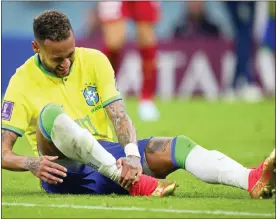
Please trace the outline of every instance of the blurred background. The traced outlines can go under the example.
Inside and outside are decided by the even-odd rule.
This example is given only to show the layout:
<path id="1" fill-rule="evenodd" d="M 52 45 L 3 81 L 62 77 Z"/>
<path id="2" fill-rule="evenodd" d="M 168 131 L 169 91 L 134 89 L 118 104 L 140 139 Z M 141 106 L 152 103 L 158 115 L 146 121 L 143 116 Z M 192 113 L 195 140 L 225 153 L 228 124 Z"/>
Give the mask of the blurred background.
<path id="1" fill-rule="evenodd" d="M 275 2 L 262 1 L 258 2 L 243 1 L 227 2 L 210 1 L 196 2 L 189 1 L 184 2 L 162 1 L 158 7 L 160 15 L 154 28 L 156 39 L 152 46 L 146 49 L 138 46 L 140 37 L 146 42 L 151 42 L 150 30 L 144 27 L 139 29 L 133 20 L 127 20 L 126 40 L 123 47 L 115 45 L 121 52 L 120 65 L 116 66 L 116 61 L 109 47 L 110 58 L 117 70 L 116 76 L 118 89 L 127 97 L 126 103 L 127 111 L 136 127 L 138 140 L 152 136 L 167 136 L 186 135 L 207 149 L 221 151 L 248 167 L 254 167 L 269 155 L 275 143 Z M 44 10 L 55 9 L 66 13 L 70 19 L 77 39 L 76 45 L 105 50 L 105 40 L 110 44 L 121 44 L 123 32 L 120 25 L 111 27 L 110 35 L 105 38 L 103 25 L 100 14 L 110 18 L 117 12 L 119 2 L 112 2 L 105 12 L 99 9 L 99 2 L 58 2 L 53 1 L 27 2 L 3 0 L 2 5 L 2 72 L 1 93 L 3 97 L 9 81 L 17 68 L 33 55 L 31 44 L 33 39 L 32 26 L 33 18 Z M 275 212 L 270 204 L 266 205 L 250 200 L 246 192 L 229 187 L 222 187 L 204 184 L 197 180 L 190 174 L 181 171 L 168 176 L 178 182 L 180 186 L 174 198 L 168 201 L 148 200 L 124 199 L 120 204 L 126 207 L 130 205 L 145 208 L 149 206 L 163 208 L 173 207 L 197 210 L 217 210 L 217 205 L 226 210 L 254 212 Z M 35 177 L 29 172 L 18 173 L 2 170 L 2 200 L 13 205 L 19 202 L 28 203 L 71 204 L 84 205 L 91 204 L 109 206 L 118 203 L 117 196 L 106 197 L 86 196 L 50 196 L 42 191 Z M 74 210 L 38 207 L 34 208 L 23 208 L 16 206 L 2 206 L 4 217 L 22 217 L 23 214 L 32 219 L 43 213 L 43 217 L 104 217 L 123 217 L 123 214 L 104 211 L 96 211 L 91 214 L 87 209 Z M 143 81 L 154 72 L 148 66 L 150 56 L 157 72 L 157 87 L 153 79 L 144 90 L 145 97 L 153 90 L 156 90 L 157 99 L 153 105 L 146 105 L 145 115 L 140 112 L 139 101 L 143 93 Z M 32 156 L 33 152 L 25 137 L 18 139 L 15 145 L 15 153 Z M 139 17 L 153 15 L 142 6 L 139 10 Z M 138 212 L 140 217 L 165 217 L 152 212 L 146 215 Z M 143 121 L 155 119 L 159 112 L 161 116 L 158 122 L 147 123 Z M 153 46 L 157 46 L 157 53 L 154 52 Z M 156 108 L 147 108 L 156 104 Z M 149 116 L 152 111 L 152 118 L 142 116 Z M 136 36 L 140 30 L 140 36 Z M 199 218 L 205 215 L 199 214 Z"/>
<path id="2" fill-rule="evenodd" d="M 157 77 L 158 81 L 156 93 L 160 99 L 170 99 L 174 97 L 189 98 L 200 95 L 207 100 L 221 99 L 231 101 L 240 98 L 250 102 L 256 102 L 268 97 L 274 96 L 275 92 L 275 2 L 216 2 L 212 1 L 196 2 L 161 2 L 160 7 L 160 17 L 155 28 L 158 46 L 157 65 Z M 23 64 L 33 53 L 30 42 L 33 40 L 32 25 L 33 18 L 42 11 L 50 9 L 60 10 L 68 15 L 76 35 L 77 45 L 100 49 L 102 45 L 102 38 L 101 23 L 98 18 L 97 2 L 56 2 L 52 1 L 44 2 L 16 2 L 2 1 L 2 87 L 1 91 L 3 96 L 10 78 L 14 73 L 16 68 Z M 124 46 L 123 53 L 117 76 L 118 87 L 126 95 L 137 95 L 141 88 L 141 60 L 137 48 L 135 38 L 135 23 L 130 20 L 127 24 L 127 40 Z"/>

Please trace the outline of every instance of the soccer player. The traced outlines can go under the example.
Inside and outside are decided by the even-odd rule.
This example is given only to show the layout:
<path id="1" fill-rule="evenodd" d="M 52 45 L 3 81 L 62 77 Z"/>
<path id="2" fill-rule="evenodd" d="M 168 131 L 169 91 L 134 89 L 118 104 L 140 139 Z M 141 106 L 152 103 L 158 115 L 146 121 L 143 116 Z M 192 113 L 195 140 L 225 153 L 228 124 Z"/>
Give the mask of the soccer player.
<path id="1" fill-rule="evenodd" d="M 268 17 L 267 24 L 264 35 L 262 40 L 262 44 L 257 54 L 257 61 L 259 66 L 259 70 L 261 75 L 262 82 L 265 86 L 269 95 L 275 95 L 275 68 L 276 46 L 276 29 L 275 31 L 276 23 L 276 2 L 272 1 L 267 3 L 269 8 L 269 12 Z"/>
<path id="2" fill-rule="evenodd" d="M 121 101 L 120 95 L 115 86 L 114 72 L 107 58 L 99 51 L 83 48 L 76 48 L 74 34 L 69 20 L 66 15 L 56 11 L 46 11 L 34 19 L 33 27 L 35 39 L 31 44 L 36 55 L 27 60 L 22 66 L 18 68 L 15 75 L 11 79 L 5 95 L 2 111 L 2 168 L 17 171 L 29 170 L 43 181 L 42 186 L 46 191 L 56 193 L 82 193 L 86 191 L 103 194 L 109 192 L 126 193 L 126 190 L 119 187 L 118 182 L 133 195 L 143 195 L 162 196 L 172 194 L 176 186 L 175 182 L 159 180 L 149 176 L 141 175 L 142 171 L 140 160 L 140 155 L 137 145 L 135 130 L 130 120 L 125 113 Z M 68 157 L 87 165 L 71 167 L 63 163 L 59 164 L 55 162 L 58 158 L 50 151 L 39 158 L 19 156 L 12 152 L 12 148 L 18 136 L 25 134 L 35 153 L 37 153 L 36 147 L 42 148 L 48 146 L 36 138 L 36 125 L 48 141 L 53 141 L 60 151 Z M 113 150 L 108 144 L 100 145 L 96 139 L 111 141 L 115 138 L 109 123 L 108 117 L 112 120 L 119 144 L 124 148 L 126 159 L 121 159 L 120 167 L 116 167 L 116 160 L 112 154 L 108 152 Z M 59 111 L 49 103 L 56 103 L 62 106 L 68 116 L 61 120 L 62 127 L 55 131 L 51 131 L 55 117 Z M 67 174 L 66 180 L 59 186 L 50 187 L 51 184 L 61 183 Z M 145 144 L 146 140 L 140 143 Z M 78 186 L 74 185 L 78 182 Z"/>
<path id="3" fill-rule="evenodd" d="M 230 90 L 226 91 L 225 98 L 227 100 L 234 101 L 238 98 L 241 98 L 249 102 L 256 102 L 261 101 L 263 97 L 262 93 L 260 89 L 256 84 L 252 74 L 253 72 L 250 67 L 250 63 L 252 55 L 253 31 L 253 27 L 256 8 L 256 2 L 236 1 L 226 1 L 231 17 L 233 21 L 235 33 L 234 45 L 237 58 L 237 63 L 236 63 L 233 81 Z M 240 87 L 242 79 L 245 84 Z"/>
<path id="4" fill-rule="evenodd" d="M 142 86 L 140 95 L 139 114 L 140 118 L 145 121 L 154 121 L 159 119 L 159 112 L 153 101 L 153 98 L 155 94 L 157 79 L 157 66 L 156 62 L 157 42 L 155 34 L 154 27 L 159 18 L 159 13 L 160 3 L 153 1 L 119 1 L 115 2 L 101 1 L 98 5 L 98 12 L 102 25 L 105 47 L 103 51 L 110 61 L 116 74 L 120 64 L 120 50 L 122 49 L 126 36 L 126 19 L 131 19 L 135 22 L 137 34 L 136 38 L 141 59 L 142 69 Z"/>
<path id="5" fill-rule="evenodd" d="M 111 194 L 109 193 L 140 195 L 155 195 L 159 196 L 171 194 L 175 188 L 175 183 L 166 181 L 159 181 L 154 178 L 164 178 L 169 174 L 178 169 L 184 169 L 204 182 L 224 184 L 248 190 L 252 198 L 270 198 L 275 191 L 275 150 L 256 169 L 248 169 L 227 156 L 218 151 L 205 149 L 188 138 L 182 135 L 173 137 L 154 137 L 137 141 L 134 127 L 125 111 L 115 86 L 114 73 L 108 60 L 100 51 L 83 48 L 75 48 L 74 43 L 74 37 L 69 20 L 64 14 L 56 11 L 46 11 L 34 19 L 35 40 L 33 44 L 35 55 L 19 68 L 11 80 L 4 99 L 2 111 L 2 167 L 11 170 L 30 170 L 41 179 L 43 188 L 50 193 L 96 194 Z M 25 133 L 36 153 L 36 144 L 40 154 L 45 155 L 38 158 L 26 157 L 15 155 L 12 151 L 12 147 L 18 135 Z M 113 124 L 119 143 L 114 142 L 109 119 Z M 156 177 L 148 179 L 145 175 Z M 143 174 L 139 171 L 142 165 Z"/>

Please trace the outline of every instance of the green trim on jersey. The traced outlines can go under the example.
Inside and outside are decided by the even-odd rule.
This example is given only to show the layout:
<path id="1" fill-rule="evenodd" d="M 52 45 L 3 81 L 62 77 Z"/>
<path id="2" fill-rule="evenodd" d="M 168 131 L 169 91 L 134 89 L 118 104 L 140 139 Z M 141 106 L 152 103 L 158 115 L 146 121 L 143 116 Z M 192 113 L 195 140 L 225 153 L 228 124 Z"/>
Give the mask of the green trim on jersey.
<path id="1" fill-rule="evenodd" d="M 110 98 L 102 103 L 102 106 L 105 107 L 111 103 L 118 100 L 122 99 L 120 95 Z"/>
<path id="2" fill-rule="evenodd" d="M 45 69 L 39 60 L 38 54 L 37 53 L 34 57 L 35 64 L 39 67 L 41 71 L 48 75 L 52 77 L 61 79 L 62 78 L 58 77 L 54 74 Z M 69 76 L 72 70 L 73 65 L 72 67 L 71 65 L 69 72 L 70 73 L 66 76 Z"/>
<path id="3" fill-rule="evenodd" d="M 23 130 L 10 125 L 4 124 L 3 123 L 1 128 L 4 129 L 9 130 L 16 133 L 17 134 L 21 136 L 24 136 L 22 135 L 26 132 L 24 131 Z"/>
<path id="4" fill-rule="evenodd" d="M 35 64 L 39 67 L 41 71 L 50 76 L 56 78 L 58 78 L 56 75 L 46 70 L 42 65 L 39 60 L 38 55 L 37 53 L 34 57 Z"/>

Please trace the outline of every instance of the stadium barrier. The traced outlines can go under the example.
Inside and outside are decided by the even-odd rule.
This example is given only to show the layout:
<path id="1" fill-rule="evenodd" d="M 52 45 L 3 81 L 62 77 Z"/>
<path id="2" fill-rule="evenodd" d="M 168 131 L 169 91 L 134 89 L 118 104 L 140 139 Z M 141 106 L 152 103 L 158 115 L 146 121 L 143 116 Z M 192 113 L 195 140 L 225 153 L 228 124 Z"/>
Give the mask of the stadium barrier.
<path id="1" fill-rule="evenodd" d="M 157 93 L 163 99 L 169 99 L 176 96 L 186 98 L 196 95 L 201 95 L 208 99 L 217 99 L 223 91 L 228 88 L 232 80 L 235 67 L 236 58 L 233 52 L 233 42 L 222 39 L 208 38 L 198 38 L 168 41 L 161 41 L 159 44 L 159 49 L 157 61 L 158 65 L 158 84 Z M 26 59 L 33 54 L 31 46 L 31 39 L 16 39 L 3 37 L 2 40 L 2 96 L 5 91 L 9 80 L 16 68 L 23 64 Z M 141 83 L 141 61 L 134 42 L 128 42 L 123 51 L 121 67 L 118 73 L 117 82 L 118 87 L 123 93 L 138 95 Z M 103 42 L 97 40 L 78 40 L 76 45 L 100 49 Z M 262 79 L 258 73 L 257 68 L 253 60 L 253 72 L 258 85 L 265 91 L 267 89 L 261 84 Z"/>

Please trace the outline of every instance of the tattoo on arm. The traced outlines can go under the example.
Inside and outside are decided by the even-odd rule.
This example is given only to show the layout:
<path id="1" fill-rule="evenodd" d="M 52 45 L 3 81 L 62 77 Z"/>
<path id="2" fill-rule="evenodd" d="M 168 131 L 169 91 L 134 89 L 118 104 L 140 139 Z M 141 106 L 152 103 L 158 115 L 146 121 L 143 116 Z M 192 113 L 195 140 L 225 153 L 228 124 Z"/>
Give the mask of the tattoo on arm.
<path id="1" fill-rule="evenodd" d="M 147 153 L 154 154 L 156 152 L 165 152 L 167 148 L 171 147 L 170 146 L 170 142 L 171 144 L 172 139 L 164 138 L 155 138 L 151 139 L 147 146 L 145 150 L 146 150 Z"/>
<path id="2" fill-rule="evenodd" d="M 37 172 L 40 161 L 41 160 L 34 157 L 28 157 L 20 156 L 12 152 L 13 147 L 16 141 L 18 136 L 14 133 L 11 131 L 2 129 L 1 131 L 2 153 L 2 157 L 1 155 L 2 161 L 2 168 L 13 171 L 24 171 L 29 170 L 34 173 L 36 173 Z"/>
<path id="3" fill-rule="evenodd" d="M 124 147 L 129 143 L 133 142 L 134 143 L 138 142 L 137 141 L 136 136 L 136 131 L 134 126 L 133 125 L 131 120 L 125 111 L 124 108 L 123 104 L 121 100 L 119 100 L 110 104 L 105 108 L 109 117 L 113 124 L 119 143 Z"/>
<path id="4" fill-rule="evenodd" d="M 41 159 L 42 158 L 38 159 L 34 157 L 26 157 L 26 159 L 24 161 L 24 168 L 28 169 L 30 171 L 34 174 L 36 174 L 40 165 Z"/>
<path id="5" fill-rule="evenodd" d="M 11 151 L 17 139 L 17 135 L 14 133 L 10 131 L 2 129 L 1 132 L 1 137 L 2 149 L 2 153 L 1 157 L 2 161 L 3 159 L 9 150 L 10 151 Z"/>

